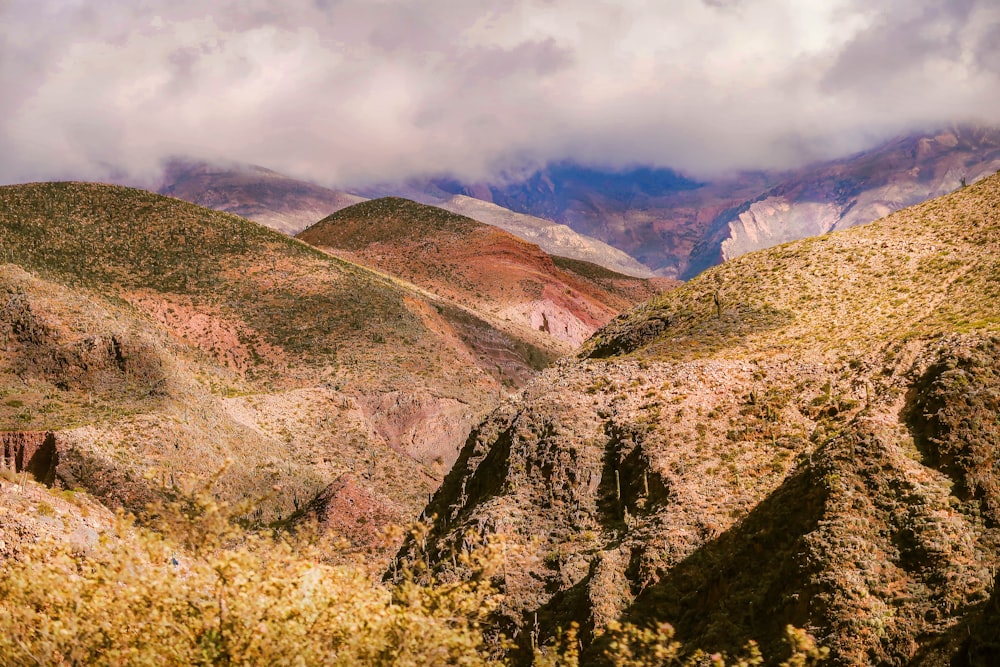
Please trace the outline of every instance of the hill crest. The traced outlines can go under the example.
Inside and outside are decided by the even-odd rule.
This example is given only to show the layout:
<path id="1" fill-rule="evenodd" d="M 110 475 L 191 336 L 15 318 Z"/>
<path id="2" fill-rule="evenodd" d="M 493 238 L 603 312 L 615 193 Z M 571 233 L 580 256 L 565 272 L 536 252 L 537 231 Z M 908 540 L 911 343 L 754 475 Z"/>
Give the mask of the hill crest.
<path id="1" fill-rule="evenodd" d="M 554 343 L 553 350 L 568 352 L 617 313 L 657 293 L 661 285 L 617 273 L 585 262 L 552 257 L 536 246 L 502 230 L 443 209 L 395 197 L 367 201 L 338 211 L 298 235 L 302 240 L 398 276 L 485 314 L 495 325 L 532 340 L 539 340 L 539 331 Z"/>

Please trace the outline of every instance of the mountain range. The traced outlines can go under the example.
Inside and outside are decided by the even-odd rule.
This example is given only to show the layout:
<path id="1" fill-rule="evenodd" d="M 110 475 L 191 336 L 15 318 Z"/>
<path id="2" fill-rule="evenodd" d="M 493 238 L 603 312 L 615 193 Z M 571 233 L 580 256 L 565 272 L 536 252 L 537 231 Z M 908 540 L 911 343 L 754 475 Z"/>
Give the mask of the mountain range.
<path id="1" fill-rule="evenodd" d="M 660 275 L 687 280 L 712 265 L 748 251 L 872 221 L 902 207 L 950 192 L 1000 169 L 1000 129 L 975 126 L 957 126 L 933 132 L 903 135 L 851 156 L 782 172 L 750 172 L 703 181 L 690 180 L 671 170 L 644 168 L 616 171 L 560 163 L 542 169 L 524 179 L 498 184 L 468 184 L 451 180 L 430 181 L 422 186 L 433 197 L 443 193 L 459 193 L 489 201 L 515 211 L 548 218 L 623 250 Z"/>
<path id="2" fill-rule="evenodd" d="M 749 251 L 872 221 L 895 210 L 950 192 L 1000 169 L 1000 128 L 963 125 L 901 136 L 854 155 L 785 171 L 749 172 L 697 181 L 665 168 L 610 169 L 567 163 L 553 163 L 526 176 L 472 184 L 455 178 L 429 178 L 367 186 L 357 189 L 328 189 L 253 167 L 212 167 L 199 163 L 174 162 L 167 167 L 160 191 L 207 206 L 238 213 L 290 234 L 362 198 L 400 196 L 457 212 L 510 231 L 554 254 L 596 263 L 618 272 L 643 277 L 653 274 L 686 280 L 714 265 Z"/>
<path id="3" fill-rule="evenodd" d="M 400 186 L 412 199 L 361 192 L 349 197 L 260 169 L 178 166 L 188 196 L 272 217 L 296 238 L 238 216 L 135 188 L 85 183 L 39 183 L 0 187 L 0 558 L 13 563 L 23 545 L 49 537 L 70 543 L 77 554 L 114 537 L 113 508 L 136 512 L 209 478 L 219 499 L 253 502 L 240 526 L 282 532 L 315 520 L 392 581 L 421 572 L 450 588 L 484 584 L 472 548 L 495 538 L 501 563 L 488 581 L 500 591 L 487 632 L 511 637 L 507 659 L 526 665 L 575 622 L 584 664 L 600 664 L 614 653 L 608 631 L 627 621 L 642 629 L 671 624 L 683 646 L 735 653 L 754 639 L 767 656 L 781 656 L 787 625 L 805 628 L 829 651 L 832 665 L 992 665 L 1000 648 L 996 569 L 1000 561 L 1000 427 L 1000 193 L 995 132 L 960 127 L 930 136 L 903 138 L 858 156 L 781 175 L 757 173 L 708 184 L 650 168 L 608 175 L 566 164 L 513 185 L 482 187 L 448 181 Z M 692 276 L 685 284 L 631 275 L 558 254 L 470 217 L 413 199 L 438 199 L 454 208 L 529 225 L 540 237 L 555 224 L 471 201 L 476 193 L 612 237 L 658 273 Z M 418 522 L 405 542 L 382 535 L 384 526 Z M 862 225 L 865 219 L 941 192 L 945 194 Z M 578 243 L 557 229 L 557 247 Z M 803 229 L 820 235 L 792 241 Z"/>

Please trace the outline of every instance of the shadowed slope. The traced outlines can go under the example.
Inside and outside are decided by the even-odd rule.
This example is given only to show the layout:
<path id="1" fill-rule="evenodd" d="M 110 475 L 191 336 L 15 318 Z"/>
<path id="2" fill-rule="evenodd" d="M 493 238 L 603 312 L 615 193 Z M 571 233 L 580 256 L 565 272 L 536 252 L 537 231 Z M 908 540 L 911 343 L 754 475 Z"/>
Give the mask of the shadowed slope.
<path id="1" fill-rule="evenodd" d="M 786 623 L 804 625 L 832 650 L 832 664 L 988 664 L 995 568 L 1000 560 L 1000 535 L 997 531 L 997 335 L 1000 330 L 1000 182 L 1000 175 L 863 227 L 741 256 L 618 318 L 585 344 L 577 361 L 548 370 L 519 397 L 506 403 L 474 430 L 455 467 L 425 512 L 438 518 L 426 547 L 444 576 L 464 576 L 449 555 L 463 548 L 466 531 L 507 534 L 510 559 L 501 583 L 506 596 L 498 621 L 520 632 L 518 656 L 526 657 L 536 620 L 542 640 L 574 620 L 582 624 L 584 641 L 597 640 L 613 619 L 674 623 L 685 646 L 734 650 L 754 638 L 774 657 Z M 408 545 L 402 555 L 413 558 L 418 545 Z"/>

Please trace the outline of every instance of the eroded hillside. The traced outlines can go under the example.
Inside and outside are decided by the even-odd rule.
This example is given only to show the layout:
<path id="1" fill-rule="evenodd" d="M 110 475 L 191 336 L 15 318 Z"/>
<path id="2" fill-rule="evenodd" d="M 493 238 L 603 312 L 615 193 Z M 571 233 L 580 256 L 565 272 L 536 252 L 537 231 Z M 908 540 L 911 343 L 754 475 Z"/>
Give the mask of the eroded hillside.
<path id="1" fill-rule="evenodd" d="M 833 664 L 989 664 L 996 650 L 994 594 L 998 552 L 996 461 L 1000 350 L 1000 177 L 995 176 L 953 194 L 891 215 L 870 225 L 739 257 L 615 320 L 587 342 L 578 358 L 549 369 L 519 397 L 506 403 L 477 428 L 425 514 L 435 517 L 424 557 L 446 576 L 463 577 L 452 556 L 469 547 L 470 536 L 507 535 L 508 564 L 497 581 L 506 596 L 498 621 L 518 637 L 521 654 L 576 620 L 592 660 L 601 650 L 601 632 L 614 620 L 671 622 L 686 645 L 736 650 L 753 637 L 768 656 L 779 656 L 784 625 L 805 626 L 832 650 Z M 422 545 L 410 544 L 403 557 L 415 557 Z"/>
<path id="2" fill-rule="evenodd" d="M 405 522 L 416 513 L 456 455 L 473 421 L 503 392 L 522 384 L 550 359 L 546 352 L 509 336 L 452 303 L 338 259 L 246 220 L 139 190 L 91 184 L 65 183 L 0 187 L 0 430 L 13 439 L 20 433 L 51 434 L 60 455 L 55 475 L 63 485 L 87 489 L 109 505 L 139 510 L 162 489 L 202 480 L 230 462 L 218 490 L 227 499 L 267 497 L 250 518 L 264 523 L 289 516 L 321 492 L 345 488 L 344 474 L 385 509 L 382 515 Z"/>
<path id="3" fill-rule="evenodd" d="M 399 198 L 387 197 L 344 208 L 299 234 L 299 239 L 403 278 L 469 307 L 512 336 L 559 354 L 567 354 L 617 314 L 657 294 L 667 284 L 623 275 L 584 261 L 550 256 L 538 247 L 497 228 L 442 209 Z"/>

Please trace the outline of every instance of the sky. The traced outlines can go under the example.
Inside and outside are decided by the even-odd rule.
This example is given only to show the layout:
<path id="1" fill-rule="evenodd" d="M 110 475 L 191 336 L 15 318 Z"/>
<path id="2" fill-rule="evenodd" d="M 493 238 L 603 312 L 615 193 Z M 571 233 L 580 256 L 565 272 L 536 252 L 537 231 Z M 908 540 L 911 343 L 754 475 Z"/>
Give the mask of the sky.
<path id="1" fill-rule="evenodd" d="M 992 0 L 289 0 L 0 0 L 0 183 L 69 178 L 155 182 L 165 159 L 180 157 L 218 162 L 253 163 L 328 185 L 356 186 L 429 175 L 450 175 L 469 182 L 513 178 L 549 162 L 569 160 L 610 169 L 641 165 L 669 167 L 702 179 L 740 170 L 789 167 L 855 152 L 895 135 L 962 122 L 1000 124 L 1000 3 Z"/>

